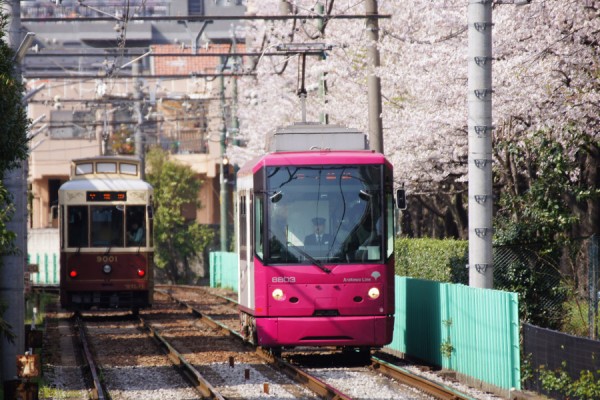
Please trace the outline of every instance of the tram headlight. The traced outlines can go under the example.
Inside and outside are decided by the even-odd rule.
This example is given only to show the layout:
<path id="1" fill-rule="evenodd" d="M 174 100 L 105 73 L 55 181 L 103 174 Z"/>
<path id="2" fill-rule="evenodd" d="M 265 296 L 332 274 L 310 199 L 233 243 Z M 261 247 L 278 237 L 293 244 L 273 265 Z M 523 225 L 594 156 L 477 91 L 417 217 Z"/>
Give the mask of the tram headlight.
<path id="1" fill-rule="evenodd" d="M 112 269 L 111 265 L 107 264 L 105 264 L 102 269 L 104 273 L 109 274 L 112 270 Z"/>
<path id="2" fill-rule="evenodd" d="M 374 300 L 375 299 L 379 298 L 380 294 L 379 288 L 373 287 L 369 289 L 368 294 L 369 298 Z"/>
<path id="3" fill-rule="evenodd" d="M 277 301 L 281 301 L 284 300 L 284 293 L 282 289 L 277 288 L 275 289 L 274 289 L 272 293 L 272 297 Z"/>

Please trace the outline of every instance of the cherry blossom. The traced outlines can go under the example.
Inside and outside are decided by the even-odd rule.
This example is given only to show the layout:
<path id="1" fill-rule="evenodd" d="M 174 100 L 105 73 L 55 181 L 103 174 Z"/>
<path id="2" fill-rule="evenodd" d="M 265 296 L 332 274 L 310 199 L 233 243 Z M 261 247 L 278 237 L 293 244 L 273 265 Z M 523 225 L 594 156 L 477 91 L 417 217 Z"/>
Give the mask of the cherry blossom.
<path id="1" fill-rule="evenodd" d="M 379 13 L 392 17 L 379 19 L 381 66 L 375 71 L 381 79 L 383 101 L 384 152 L 394 165 L 396 182 L 405 184 L 410 193 L 435 193 L 444 185 L 464 188 L 467 177 L 467 16 L 468 0 L 379 0 Z M 599 132 L 600 104 L 600 49 L 600 0 L 532 0 L 531 4 L 521 7 L 493 0 L 493 116 L 495 141 L 517 141 L 538 130 L 547 130 L 559 141 L 575 130 L 597 141 Z M 328 113 L 329 122 L 368 131 L 366 76 L 373 71 L 366 57 L 368 42 L 363 19 L 329 18 L 321 33 L 317 20 L 252 21 L 246 29 L 247 49 L 266 52 L 275 51 L 278 44 L 292 42 L 321 42 L 333 45 L 324 61 L 314 56 L 307 57 L 306 85 L 308 90 L 307 113 L 309 121 L 318 121 L 321 113 Z M 275 128 L 300 120 L 300 103 L 296 93 L 298 82 L 298 57 L 266 56 L 244 61 L 244 67 L 255 72 L 255 77 L 241 79 L 239 105 L 240 133 L 248 143 L 248 148 L 232 148 L 228 150 L 234 162 L 240 163 L 263 152 L 266 135 Z M 364 0 L 327 0 L 325 7 L 330 16 L 364 14 Z M 248 0 L 248 9 L 259 15 L 280 14 L 283 2 L 279 0 Z M 316 0 L 290 0 L 292 12 L 304 15 L 315 14 Z M 327 83 L 327 94 L 321 97 L 318 87 L 324 76 Z M 574 157 L 579 148 L 567 148 L 567 152 Z M 572 141 L 564 140 L 565 145 L 575 146 Z"/>

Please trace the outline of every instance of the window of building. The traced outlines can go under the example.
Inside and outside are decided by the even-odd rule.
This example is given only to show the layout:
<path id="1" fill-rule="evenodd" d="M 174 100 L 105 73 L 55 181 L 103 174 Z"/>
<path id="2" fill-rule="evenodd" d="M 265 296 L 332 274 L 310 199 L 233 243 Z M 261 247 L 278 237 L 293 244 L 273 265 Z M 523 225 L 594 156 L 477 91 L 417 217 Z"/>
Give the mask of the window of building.
<path id="1" fill-rule="evenodd" d="M 95 137 L 94 122 L 94 116 L 92 112 L 88 110 L 75 111 L 69 110 L 53 110 L 51 113 L 51 121 L 49 131 L 51 139 L 92 139 Z"/>

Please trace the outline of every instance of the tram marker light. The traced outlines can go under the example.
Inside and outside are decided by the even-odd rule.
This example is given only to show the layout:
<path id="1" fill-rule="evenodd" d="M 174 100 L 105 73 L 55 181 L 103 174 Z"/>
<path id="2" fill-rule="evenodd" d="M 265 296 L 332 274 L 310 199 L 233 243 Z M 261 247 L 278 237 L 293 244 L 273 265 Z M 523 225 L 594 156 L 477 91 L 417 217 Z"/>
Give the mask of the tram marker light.
<path id="1" fill-rule="evenodd" d="M 277 288 L 273 290 L 272 295 L 272 296 L 275 300 L 280 301 L 284 300 L 284 294 L 283 290 Z"/>
<path id="2" fill-rule="evenodd" d="M 137 275 L 141 278 L 143 278 L 144 277 L 146 273 L 144 269 L 139 268 L 137 271 Z"/>
<path id="3" fill-rule="evenodd" d="M 78 275 L 77 271 L 73 269 L 73 271 L 72 269 L 69 273 L 69 276 L 72 278 L 76 278 Z"/>
<path id="4" fill-rule="evenodd" d="M 368 295 L 372 300 L 379 298 L 380 294 L 380 292 L 378 288 L 374 287 L 370 289 L 369 288 Z"/>

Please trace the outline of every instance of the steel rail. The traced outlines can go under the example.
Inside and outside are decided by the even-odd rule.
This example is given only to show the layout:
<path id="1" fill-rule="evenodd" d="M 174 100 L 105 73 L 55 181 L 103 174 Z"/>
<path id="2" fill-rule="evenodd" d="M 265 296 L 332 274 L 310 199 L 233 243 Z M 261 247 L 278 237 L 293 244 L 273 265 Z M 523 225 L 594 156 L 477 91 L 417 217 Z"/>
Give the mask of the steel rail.
<path id="1" fill-rule="evenodd" d="M 337 400 L 348 400 L 352 399 L 332 386 L 309 374 L 297 367 L 274 355 L 261 347 L 255 346 L 256 354 L 295 381 L 311 390 L 318 395 L 328 399 Z M 215 320 L 209 316 L 183 301 L 174 297 L 168 290 L 154 290 L 169 296 L 173 301 L 186 308 L 203 322 L 214 328 L 222 330 L 241 341 L 244 345 L 249 345 L 240 334 L 234 331 L 225 325 Z M 231 299 L 223 296 L 215 295 L 230 302 L 237 303 Z"/>
<path id="2" fill-rule="evenodd" d="M 428 394 L 437 399 L 444 400 L 476 400 L 447 386 L 416 375 L 405 369 L 387 362 L 372 355 L 371 359 L 373 369 L 374 369 L 386 376 Z"/>
<path id="3" fill-rule="evenodd" d="M 239 303 L 236 299 L 227 296 L 221 295 L 214 293 L 210 293 L 211 296 L 219 298 L 225 301 L 229 305 L 237 307 Z M 157 290 L 166 295 L 169 295 L 168 289 L 169 285 L 157 284 L 155 287 Z M 194 290 L 198 288 L 198 286 L 188 285 L 177 285 L 177 288 L 182 289 L 187 289 Z M 173 298 L 172 296 L 169 297 Z M 236 311 L 237 313 L 237 308 Z"/>
<path id="4" fill-rule="evenodd" d="M 393 379 L 428 394 L 437 399 L 444 400 L 476 400 L 469 396 L 443 384 L 433 381 L 417 375 L 403 368 L 385 361 L 375 356 L 371 357 L 372 368 Z M 298 368 L 279 357 L 275 357 L 272 353 L 260 347 L 256 347 L 256 352 L 263 358 L 280 369 L 294 380 L 303 384 L 316 393 L 329 399 L 349 399 L 345 395 L 334 388 Z M 247 344 L 241 335 L 215 320 L 181 300 L 173 296 L 168 290 L 162 289 L 155 289 L 171 298 L 180 305 L 187 308 L 209 325 L 224 330 L 237 337 Z M 220 297 L 232 304 L 238 304 L 235 300 L 215 294 L 210 295 Z"/>
<path id="5" fill-rule="evenodd" d="M 161 335 L 159 330 L 153 327 L 145 320 L 140 316 L 138 316 L 140 321 L 144 328 L 151 332 L 153 337 L 158 343 L 172 363 L 180 369 L 186 377 L 205 398 L 224 400 L 225 399 L 217 390 L 214 386 L 210 384 L 192 364 L 188 362 L 186 358 L 180 353 Z"/>
<path id="6" fill-rule="evenodd" d="M 231 329 L 227 326 L 220 322 L 212 318 L 201 311 L 188 304 L 188 303 L 173 296 L 168 290 L 160 289 L 155 288 L 155 292 L 162 293 L 170 298 L 180 306 L 185 308 L 196 317 L 209 326 L 215 329 L 218 329 L 240 340 L 244 343 L 246 343 L 241 335 L 237 332 Z M 225 297 L 219 296 L 225 299 Z M 232 299 L 227 299 L 230 301 Z"/>
<path id="7" fill-rule="evenodd" d="M 87 337 L 87 331 L 80 315 L 76 314 L 75 318 L 75 322 L 79 332 L 79 337 L 83 351 L 85 360 L 91 374 L 94 387 L 92 391 L 93 399 L 98 400 L 103 400 L 107 398 L 104 393 L 105 391 L 103 387 L 102 382 L 99 376 L 94 358 L 89 348 Z"/>
<path id="8" fill-rule="evenodd" d="M 295 381 L 301 383 L 308 388 L 317 394 L 327 399 L 338 400 L 351 400 L 352 398 L 316 377 L 311 375 L 290 363 L 284 360 L 280 357 L 276 357 L 271 353 L 261 347 L 257 347 L 256 351 L 259 355 Z"/>

